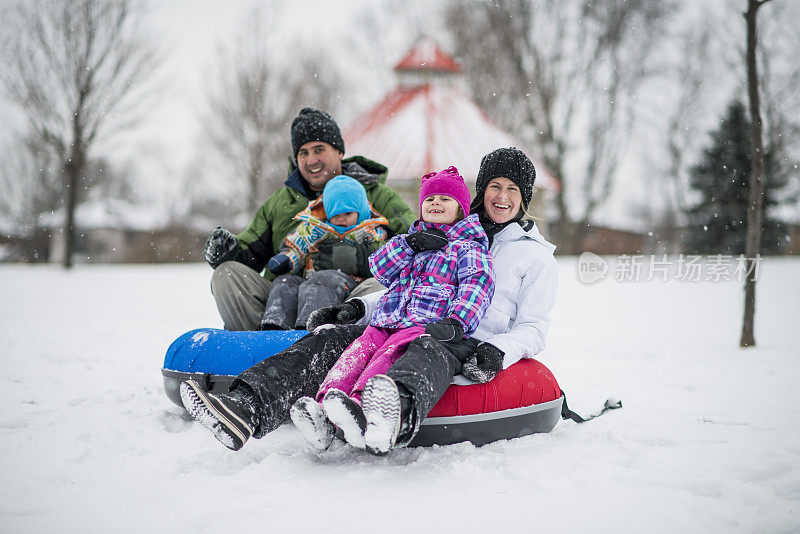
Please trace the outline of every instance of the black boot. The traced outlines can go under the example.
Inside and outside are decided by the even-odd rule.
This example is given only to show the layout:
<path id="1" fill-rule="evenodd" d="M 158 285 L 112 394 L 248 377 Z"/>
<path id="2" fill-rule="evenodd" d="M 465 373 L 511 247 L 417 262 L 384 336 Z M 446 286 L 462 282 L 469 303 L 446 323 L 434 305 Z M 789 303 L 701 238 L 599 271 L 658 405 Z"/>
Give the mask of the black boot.
<path id="1" fill-rule="evenodd" d="M 460 358 L 468 345 L 469 339 L 457 344 L 444 344 L 429 336 L 422 336 L 411 343 L 405 352 L 385 374 L 397 384 L 398 395 L 402 401 L 408 404 L 401 419 L 404 425 L 395 441 L 398 446 L 408 445 L 416 434 L 420 424 L 439 400 L 451 383 L 453 376 L 461 370 Z"/>
<path id="2" fill-rule="evenodd" d="M 414 407 L 415 405 L 413 397 L 406 387 L 402 383 L 397 383 L 398 392 L 400 396 L 401 416 L 400 427 L 397 440 L 397 444 L 403 446 L 409 443 L 415 432 L 417 415 Z"/>
<path id="3" fill-rule="evenodd" d="M 189 413 L 202 425 L 213 433 L 216 438 L 228 448 L 234 450 L 239 450 L 253 434 L 253 430 L 258 424 L 252 399 L 243 394 L 231 393 L 216 395 L 207 392 L 195 380 L 189 380 L 181 383 L 180 390 L 182 402 Z"/>
<path id="4" fill-rule="evenodd" d="M 333 388 L 326 393 L 322 401 L 325 413 L 332 423 L 337 427 L 343 431 L 345 440 L 351 445 L 357 448 L 364 449 L 365 445 L 364 436 L 366 428 L 366 419 L 362 407 L 352 398 L 346 395 L 343 391 Z"/>
<path id="5" fill-rule="evenodd" d="M 330 445 L 334 439 L 335 431 L 333 425 L 326 415 L 322 405 L 309 396 L 304 396 L 297 400 L 290 409 L 290 417 L 295 426 L 301 433 L 308 444 L 314 449 L 320 451 L 326 450 Z"/>

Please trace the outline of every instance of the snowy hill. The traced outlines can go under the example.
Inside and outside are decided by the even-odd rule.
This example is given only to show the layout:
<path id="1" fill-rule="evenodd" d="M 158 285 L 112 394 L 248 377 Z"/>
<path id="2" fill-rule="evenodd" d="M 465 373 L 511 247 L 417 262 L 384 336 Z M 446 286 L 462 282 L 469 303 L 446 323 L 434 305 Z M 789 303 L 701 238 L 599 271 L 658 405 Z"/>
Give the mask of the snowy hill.
<path id="1" fill-rule="evenodd" d="M 492 444 L 479 449 L 469 445 L 399 450 L 381 459 L 338 443 L 325 454 L 310 453 L 291 424 L 233 454 L 184 416 L 164 395 L 159 370 L 168 344 L 187 329 L 220 325 L 208 288 L 209 268 L 203 265 L 155 267 L 80 266 L 68 273 L 53 267 L 0 266 L 0 396 L 0 523 L 2 532 L 399 532 L 706 532 L 787 532 L 800 530 L 800 405 L 798 401 L 800 329 L 796 326 L 800 290 L 799 259 L 767 259 L 759 283 L 755 350 L 737 348 L 743 294 L 739 282 L 601 282 L 587 287 L 578 282 L 575 259 L 560 257 L 561 281 L 546 357 L 575 411 L 592 411 L 611 393 L 623 399 L 625 407 L 583 426 L 561 421 L 552 433 Z"/>

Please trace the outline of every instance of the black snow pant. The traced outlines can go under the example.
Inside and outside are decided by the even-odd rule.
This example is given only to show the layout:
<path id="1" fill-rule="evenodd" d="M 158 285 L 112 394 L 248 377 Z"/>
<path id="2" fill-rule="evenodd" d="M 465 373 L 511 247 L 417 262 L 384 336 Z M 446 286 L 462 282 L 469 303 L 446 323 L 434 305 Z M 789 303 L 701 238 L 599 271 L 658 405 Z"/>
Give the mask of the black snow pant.
<path id="1" fill-rule="evenodd" d="M 299 276 L 290 274 L 277 277 L 272 283 L 261 324 L 262 329 L 267 328 L 288 330 L 293 329 L 304 329 L 311 313 L 321 308 L 342 303 L 347 295 L 357 284 L 351 277 L 339 271 L 333 270 L 325 270 L 314 273 L 305 280 Z"/>
<path id="2" fill-rule="evenodd" d="M 451 383 L 453 377 L 460 372 L 462 364 L 473 351 L 479 342 L 471 339 L 464 340 L 454 343 L 442 343 L 429 336 L 421 336 L 409 345 L 404 355 L 395 362 L 386 374 L 403 388 L 398 388 L 402 396 L 409 395 L 411 403 L 410 420 L 412 427 L 410 432 L 406 432 L 398 437 L 398 445 L 407 445 L 417 433 L 420 424 L 434 407 Z"/>
<path id="3" fill-rule="evenodd" d="M 230 392 L 240 392 L 254 399 L 258 424 L 253 436 L 259 438 L 277 428 L 289 418 L 289 409 L 296 400 L 303 396 L 314 396 L 325 377 L 345 349 L 364 332 L 366 325 L 337 325 L 307 335 L 286 349 L 268 358 L 244 371 L 235 379 L 230 388 Z"/>

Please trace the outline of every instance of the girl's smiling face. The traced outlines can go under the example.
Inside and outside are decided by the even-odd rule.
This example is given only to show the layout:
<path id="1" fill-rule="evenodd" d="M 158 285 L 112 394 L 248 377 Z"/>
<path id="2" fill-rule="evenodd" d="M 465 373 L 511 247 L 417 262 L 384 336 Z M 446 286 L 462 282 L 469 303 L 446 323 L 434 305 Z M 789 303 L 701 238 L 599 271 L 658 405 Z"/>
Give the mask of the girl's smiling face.
<path id="1" fill-rule="evenodd" d="M 484 195 L 484 208 L 489 218 L 496 223 L 505 223 L 512 220 L 519 213 L 522 202 L 522 196 L 519 187 L 509 179 L 504 177 L 498 177 L 491 180 L 487 186 Z"/>
<path id="2" fill-rule="evenodd" d="M 445 224 L 452 225 L 456 220 L 458 215 L 459 205 L 454 198 L 447 195 L 441 195 L 437 194 L 428 196 L 423 200 L 421 217 L 423 221 L 431 223 Z"/>

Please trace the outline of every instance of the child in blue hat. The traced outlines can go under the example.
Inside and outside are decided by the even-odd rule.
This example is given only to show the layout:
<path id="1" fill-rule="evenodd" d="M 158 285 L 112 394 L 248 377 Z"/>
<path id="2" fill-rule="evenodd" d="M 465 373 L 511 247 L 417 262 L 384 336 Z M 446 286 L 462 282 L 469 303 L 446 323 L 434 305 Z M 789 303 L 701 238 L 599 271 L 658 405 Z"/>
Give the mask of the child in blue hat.
<path id="1" fill-rule="evenodd" d="M 293 218 L 300 221 L 298 227 L 286 237 L 278 254 L 269 260 L 267 267 L 270 272 L 279 276 L 274 280 L 261 324 L 261 329 L 304 329 L 309 315 L 317 309 L 343 302 L 345 297 L 363 277 L 351 276 L 336 270 L 320 268 L 315 263 L 315 253 L 332 240 L 354 243 L 374 242 L 376 250 L 388 240 L 388 220 L 372 208 L 363 185 L 351 177 L 341 175 L 328 180 L 321 197 L 311 202 L 306 209 Z"/>

